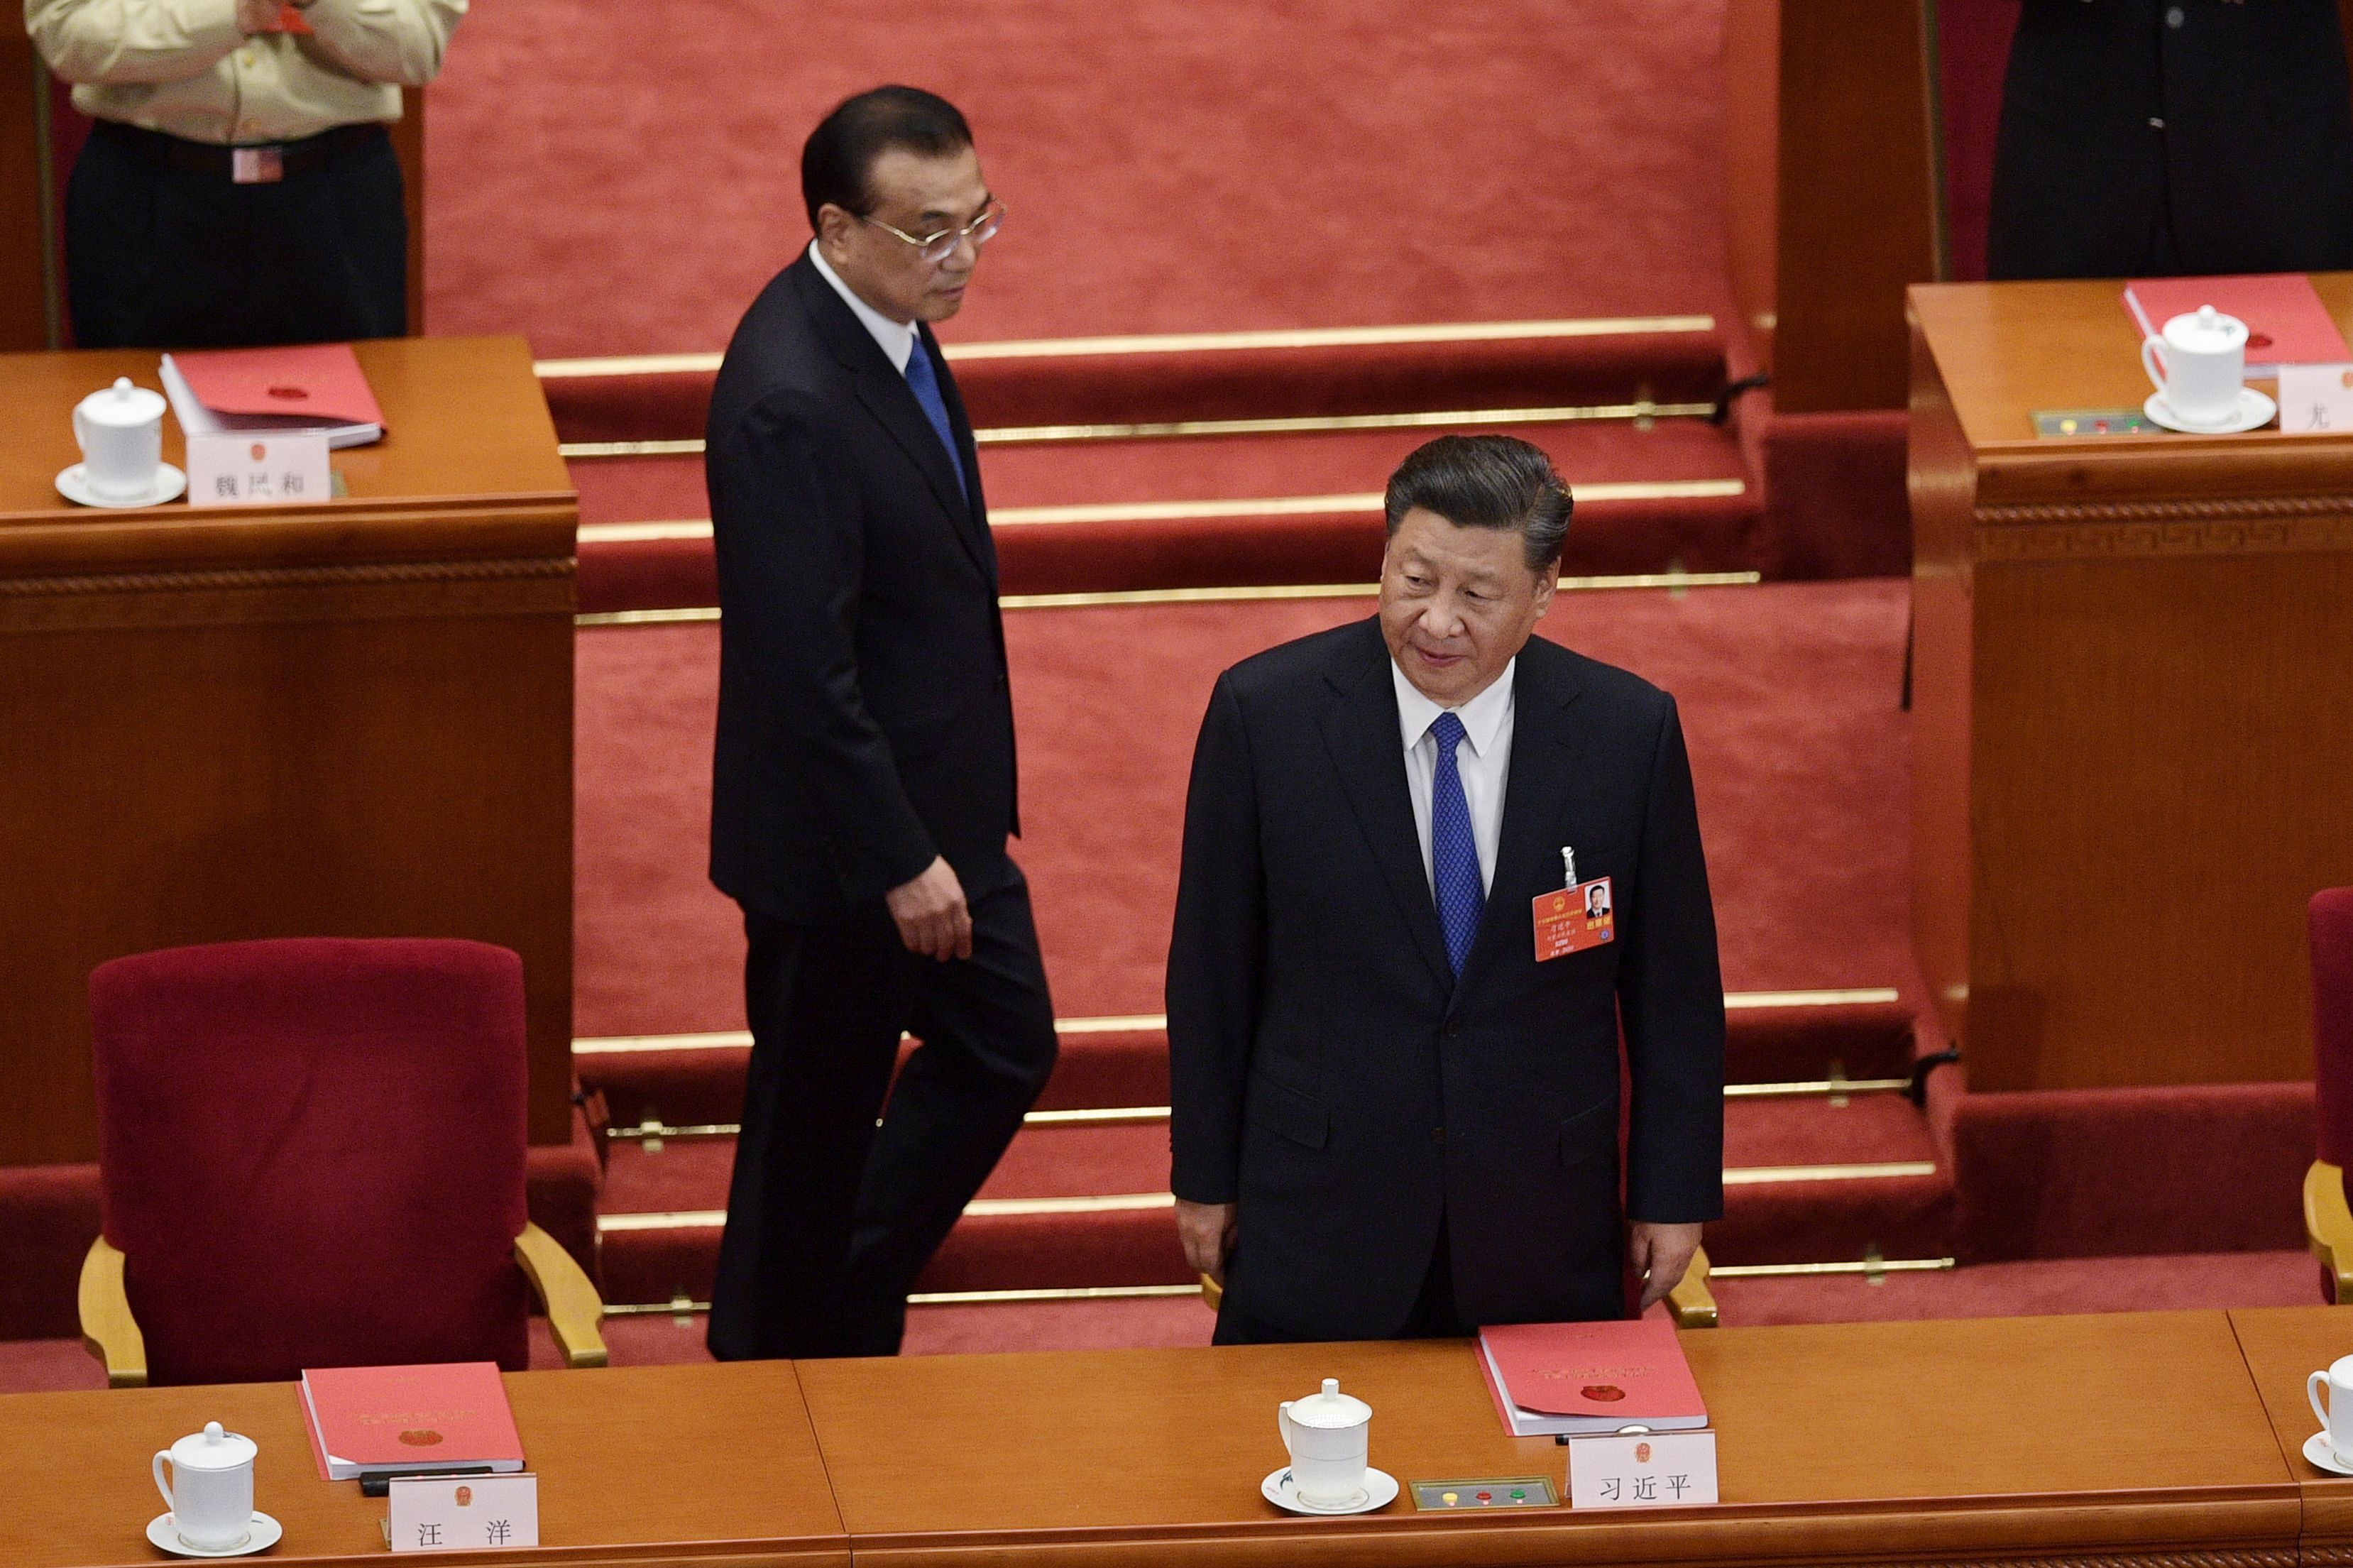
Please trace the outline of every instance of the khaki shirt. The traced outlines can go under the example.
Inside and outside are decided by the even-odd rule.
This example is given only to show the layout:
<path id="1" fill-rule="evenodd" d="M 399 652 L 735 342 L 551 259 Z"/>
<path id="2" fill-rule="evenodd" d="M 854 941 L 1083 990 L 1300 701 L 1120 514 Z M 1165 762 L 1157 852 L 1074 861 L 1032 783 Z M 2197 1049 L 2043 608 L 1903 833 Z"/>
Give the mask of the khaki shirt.
<path id="1" fill-rule="evenodd" d="M 303 13 L 314 35 L 238 33 L 236 0 L 26 0 L 26 28 L 52 73 L 74 85 L 73 103 L 83 113 L 210 144 L 243 144 L 292 141 L 345 124 L 396 121 L 401 115 L 401 86 L 423 86 L 438 71 L 448 39 L 469 0 L 317 0 Z"/>

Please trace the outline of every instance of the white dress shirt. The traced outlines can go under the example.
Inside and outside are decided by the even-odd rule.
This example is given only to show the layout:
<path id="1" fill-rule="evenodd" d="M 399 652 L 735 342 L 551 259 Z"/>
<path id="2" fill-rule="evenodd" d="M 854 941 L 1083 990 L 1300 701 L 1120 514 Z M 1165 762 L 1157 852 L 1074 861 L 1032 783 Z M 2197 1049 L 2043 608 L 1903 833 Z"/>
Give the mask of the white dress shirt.
<path id="1" fill-rule="evenodd" d="M 1514 730 L 1515 658 L 1488 688 L 1455 710 L 1465 730 L 1465 738 L 1455 750 L 1478 855 L 1482 890 L 1491 889 L 1496 862 Z M 1392 667 L 1408 782 L 1425 876 L 1435 890 L 1431 842 L 1432 806 L 1439 744 L 1429 730 L 1445 709 L 1417 689 L 1392 659 Z"/>
<path id="2" fill-rule="evenodd" d="M 819 274 L 846 302 L 899 373 L 904 375 L 916 342 L 916 329 L 913 324 L 895 321 L 875 310 L 839 278 L 824 258 L 814 238 L 807 252 Z"/>

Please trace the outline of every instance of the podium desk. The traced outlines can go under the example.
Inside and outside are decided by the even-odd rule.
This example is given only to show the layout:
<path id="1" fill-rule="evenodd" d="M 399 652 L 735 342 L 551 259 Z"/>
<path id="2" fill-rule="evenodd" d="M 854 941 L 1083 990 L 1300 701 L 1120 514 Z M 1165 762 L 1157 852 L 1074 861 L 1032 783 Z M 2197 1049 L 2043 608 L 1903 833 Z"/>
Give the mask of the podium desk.
<path id="1" fill-rule="evenodd" d="M 2303 1458 L 2302 1446 L 2321 1426 L 2306 1394 L 2308 1375 L 2353 1352 L 2353 1307 L 2242 1310 L 2231 1312 L 2232 1323 L 2291 1473 L 2298 1479 L 2304 1499 L 2304 1563 L 2315 1564 L 2353 1563 L 2353 1479 L 2332 1475 Z"/>
<path id="2" fill-rule="evenodd" d="M 383 340 L 356 345 L 390 432 L 381 443 L 332 455 L 348 495 L 301 505 L 195 510 L 184 502 L 125 511 L 75 508 L 56 492 L 54 476 L 78 458 L 69 420 L 74 403 L 120 375 L 159 387 L 153 352 L 0 354 L 0 1162 L 14 1164 L 95 1159 L 86 993 L 89 970 L 109 958 L 159 947 L 270 936 L 424 936 L 479 938 L 522 954 L 528 997 L 533 1142 L 562 1142 L 569 1134 L 574 549 L 576 508 L 523 342 L 512 339 Z M 176 420 L 165 418 L 164 458 L 182 461 Z"/>
<path id="3" fill-rule="evenodd" d="M 1910 489 L 1915 530 L 1914 885 L 1915 947 L 1936 1006 L 1965 1051 L 1972 1089 L 2027 1089 L 2306 1079 L 2312 1070 L 2305 903 L 2316 889 L 2353 880 L 2353 436 L 2145 435 L 2036 439 L 2034 410 L 2139 407 L 2149 389 L 2117 282 L 1916 286 L 1908 293 L 1914 342 Z M 2353 324 L 2353 275 L 2321 275 L 2315 284 L 2340 324 Z"/>
<path id="4" fill-rule="evenodd" d="M 11 1568 L 146 1568 L 166 1560 L 144 1538 L 145 1524 L 164 1508 L 148 1470 L 151 1454 L 214 1420 L 257 1441 L 256 1506 L 285 1527 L 281 1543 L 252 1561 L 473 1564 L 548 1559 L 575 1568 L 690 1564 L 702 1568 L 825 1568 L 849 1563 L 848 1550 L 788 1362 L 512 1374 L 505 1379 L 529 1468 L 538 1476 L 542 1545 L 538 1551 L 445 1552 L 392 1557 L 382 1531 L 389 1503 L 363 1496 L 356 1482 L 320 1480 L 293 1384 L 16 1395 L 0 1401 L 13 1427 L 0 1475 L 0 1508 Z"/>
<path id="5" fill-rule="evenodd" d="M 1304 1519 L 1281 1513 L 1259 1496 L 1260 1479 L 1283 1460 L 1274 1407 L 1333 1377 L 1372 1405 L 1371 1461 L 1400 1481 L 1544 1474 L 1561 1486 L 1566 1451 L 1549 1439 L 1506 1436 L 1465 1341 L 800 1363 L 798 1373 L 836 1500 L 858 1563 L 904 1568 L 1036 1563 L 1089 1568 L 1176 1562 L 1327 1564 L 1981 1563 L 2008 1557 L 2221 1568 L 2294 1568 L 2299 1500 L 2223 1312 L 1713 1330 L 1682 1336 L 1719 1436 L 1720 1506 L 1612 1512 L 1535 1510 L 1479 1515 L 1416 1513 L 1409 1495 L 1374 1516 Z"/>

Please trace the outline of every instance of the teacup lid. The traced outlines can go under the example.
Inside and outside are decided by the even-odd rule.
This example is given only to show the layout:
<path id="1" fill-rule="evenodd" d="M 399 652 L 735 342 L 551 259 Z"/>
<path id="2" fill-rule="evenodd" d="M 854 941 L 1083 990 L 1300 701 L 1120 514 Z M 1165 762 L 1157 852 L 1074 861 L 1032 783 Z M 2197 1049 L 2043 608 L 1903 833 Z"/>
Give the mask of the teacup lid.
<path id="1" fill-rule="evenodd" d="M 166 404 L 162 394 L 135 385 L 128 377 L 118 377 L 111 387 L 101 389 L 84 398 L 79 407 L 84 418 L 101 425 L 137 426 L 159 418 Z"/>
<path id="2" fill-rule="evenodd" d="M 1288 1411 L 1289 1419 L 1295 1425 L 1318 1428 L 1345 1428 L 1368 1421 L 1372 1414 L 1370 1406 L 1361 1400 L 1340 1393 L 1338 1379 L 1323 1379 L 1322 1392 L 1291 1403 Z"/>
<path id="3" fill-rule="evenodd" d="M 2178 315 L 2166 322 L 2163 334 L 2168 343 L 2190 353 L 2221 353 L 2243 344 L 2249 331 L 2243 321 L 2218 311 L 2211 305 L 2204 305 L 2195 312 Z"/>
<path id="4" fill-rule="evenodd" d="M 170 1450 L 174 1467 L 193 1469 L 233 1469 L 254 1459 L 259 1447 L 252 1440 L 241 1435 L 226 1432 L 219 1422 L 207 1422 L 202 1432 L 184 1436 L 174 1442 Z"/>

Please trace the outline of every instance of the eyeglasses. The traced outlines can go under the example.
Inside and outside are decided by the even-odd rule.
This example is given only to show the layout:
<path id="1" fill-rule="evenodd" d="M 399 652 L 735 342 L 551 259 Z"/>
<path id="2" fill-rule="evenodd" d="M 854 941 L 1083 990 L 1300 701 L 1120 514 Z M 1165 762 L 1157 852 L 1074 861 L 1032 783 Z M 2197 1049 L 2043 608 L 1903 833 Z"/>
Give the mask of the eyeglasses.
<path id="1" fill-rule="evenodd" d="M 860 220 L 883 230 L 913 248 L 924 263 L 936 266 L 945 261 L 966 238 L 977 248 L 992 238 L 1001 226 L 1008 210 L 1002 202 L 994 202 L 968 225 L 920 237 L 904 232 L 879 219 L 860 215 Z"/>

